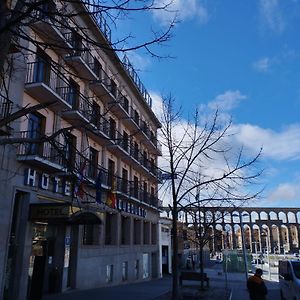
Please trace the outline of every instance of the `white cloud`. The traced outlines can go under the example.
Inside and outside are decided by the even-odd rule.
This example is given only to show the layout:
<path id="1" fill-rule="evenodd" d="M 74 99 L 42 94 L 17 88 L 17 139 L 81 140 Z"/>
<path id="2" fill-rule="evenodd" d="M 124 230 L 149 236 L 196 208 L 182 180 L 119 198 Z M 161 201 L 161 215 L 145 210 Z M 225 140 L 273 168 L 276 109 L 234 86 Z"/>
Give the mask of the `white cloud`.
<path id="1" fill-rule="evenodd" d="M 258 60 L 253 63 L 253 68 L 259 72 L 268 72 L 270 70 L 271 64 L 271 59 L 268 57 L 264 57 Z"/>
<path id="2" fill-rule="evenodd" d="M 281 200 L 279 201 L 286 200 L 299 200 L 300 188 L 299 182 L 298 184 L 288 183 L 281 183 L 283 184 L 279 184 L 273 191 L 271 191 L 267 198 L 268 201 L 271 202 Z"/>
<path id="3" fill-rule="evenodd" d="M 218 95 L 214 100 L 208 103 L 208 108 L 215 110 L 218 109 L 222 111 L 229 111 L 235 108 L 239 105 L 240 101 L 245 99 L 248 97 L 244 95 L 238 90 L 232 91 L 233 90 L 228 90 L 222 94 Z"/>
<path id="4" fill-rule="evenodd" d="M 198 0 L 155 0 L 154 2 L 157 7 L 161 7 L 165 5 L 168 7 L 162 10 L 153 10 L 154 18 L 160 22 L 165 25 L 170 23 L 174 19 L 175 15 L 179 21 L 183 21 L 196 18 L 200 22 L 205 24 L 208 20 L 208 14 L 207 10 L 202 3 Z"/>
<path id="5" fill-rule="evenodd" d="M 142 71 L 146 69 L 150 64 L 151 62 L 148 56 L 143 56 L 139 54 L 138 53 L 133 51 L 129 51 L 126 55 L 127 55 L 129 59 L 131 64 L 133 65 L 136 70 Z"/>
<path id="6" fill-rule="evenodd" d="M 261 18 L 264 25 L 269 29 L 276 33 L 280 33 L 284 31 L 285 27 L 285 21 L 284 21 L 282 13 L 279 6 L 279 0 L 260 0 L 259 2 L 259 6 Z"/>
<path id="7" fill-rule="evenodd" d="M 236 137 L 237 141 L 256 152 L 258 148 L 263 147 L 263 156 L 274 159 L 279 161 L 282 160 L 291 160 L 300 158 L 300 124 L 292 125 L 279 132 L 269 129 L 261 128 L 261 127 L 249 124 L 234 125 L 234 129 L 237 133 L 235 137 Z"/>
<path id="8" fill-rule="evenodd" d="M 152 99 L 152 109 L 154 113 L 155 113 L 158 118 L 160 118 L 160 116 L 163 110 L 163 100 L 161 96 L 157 93 L 153 91 L 151 91 L 149 92 Z"/>

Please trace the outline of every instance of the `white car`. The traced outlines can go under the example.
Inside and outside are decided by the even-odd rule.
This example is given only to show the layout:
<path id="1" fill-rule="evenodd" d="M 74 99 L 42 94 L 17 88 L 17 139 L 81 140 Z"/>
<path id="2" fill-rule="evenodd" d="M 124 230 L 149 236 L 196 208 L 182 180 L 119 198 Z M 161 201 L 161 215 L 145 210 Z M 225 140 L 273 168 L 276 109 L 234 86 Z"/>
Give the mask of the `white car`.
<path id="1" fill-rule="evenodd" d="M 298 260 L 284 260 L 280 261 L 279 262 L 279 275 L 280 291 L 281 299 L 284 300 L 300 300 L 300 261 Z"/>

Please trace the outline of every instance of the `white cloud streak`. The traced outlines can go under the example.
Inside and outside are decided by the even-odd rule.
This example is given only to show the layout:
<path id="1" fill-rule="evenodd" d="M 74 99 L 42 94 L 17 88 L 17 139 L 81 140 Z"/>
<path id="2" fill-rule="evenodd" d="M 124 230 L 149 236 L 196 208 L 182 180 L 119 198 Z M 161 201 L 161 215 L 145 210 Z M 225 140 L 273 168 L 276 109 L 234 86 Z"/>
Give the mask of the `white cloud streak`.
<path id="1" fill-rule="evenodd" d="M 253 67 L 256 71 L 260 72 L 265 73 L 269 71 L 270 71 L 271 65 L 271 59 L 268 57 L 264 57 L 258 60 L 253 63 Z"/>
<path id="2" fill-rule="evenodd" d="M 285 27 L 285 23 L 279 4 L 279 0 L 260 0 L 259 3 L 259 8 L 262 21 L 265 26 L 270 30 L 276 33 L 281 33 L 284 31 Z"/>
<path id="3" fill-rule="evenodd" d="M 215 99 L 208 103 L 208 108 L 215 110 L 218 109 L 221 111 L 229 111 L 237 107 L 241 101 L 247 98 L 247 96 L 243 95 L 239 90 L 231 91 L 233 90 L 228 90 L 222 94 L 218 95 Z"/>
<path id="4" fill-rule="evenodd" d="M 270 202 L 282 201 L 283 199 L 286 200 L 299 200 L 300 188 L 300 187 L 299 183 L 281 183 L 283 184 L 279 184 L 275 189 L 271 191 L 267 198 L 267 201 Z"/>
<path id="5" fill-rule="evenodd" d="M 164 10 L 154 10 L 153 15 L 155 19 L 164 25 L 168 24 L 173 20 L 175 16 L 180 20 L 178 21 L 184 21 L 192 19 L 197 19 L 201 23 L 206 23 L 208 20 L 208 14 L 207 10 L 202 3 L 198 0 L 155 0 L 154 2 L 157 7 L 161 7 L 167 4 L 167 8 Z"/>
<path id="6" fill-rule="evenodd" d="M 256 152 L 258 148 L 263 147 L 263 156 L 279 161 L 286 160 L 291 160 L 300 159 L 300 124 L 291 125 L 279 132 L 269 129 L 262 128 L 258 126 L 249 124 L 238 124 L 240 125 L 235 125 L 233 130 L 237 132 L 235 136 L 238 142 L 244 145 L 249 149 L 251 149 Z"/>

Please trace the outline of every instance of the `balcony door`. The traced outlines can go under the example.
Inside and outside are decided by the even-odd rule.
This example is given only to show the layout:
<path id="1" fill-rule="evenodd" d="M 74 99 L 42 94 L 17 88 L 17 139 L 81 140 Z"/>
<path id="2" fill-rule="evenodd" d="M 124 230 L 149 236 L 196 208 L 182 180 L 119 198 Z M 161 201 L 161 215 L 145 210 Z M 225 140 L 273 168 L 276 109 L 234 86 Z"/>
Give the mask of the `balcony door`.
<path id="1" fill-rule="evenodd" d="M 40 139 L 44 133 L 45 127 L 45 117 L 37 113 L 32 113 L 29 115 L 28 126 L 28 138 L 33 139 Z M 29 143 L 27 146 L 27 154 L 32 155 L 41 155 L 42 157 L 43 151 L 43 145 L 39 143 Z"/>
<path id="2" fill-rule="evenodd" d="M 73 135 L 69 133 L 65 135 L 65 160 L 66 166 L 67 168 L 71 168 L 75 166 L 76 150 L 76 137 Z"/>
<path id="3" fill-rule="evenodd" d="M 113 181 L 115 170 L 115 162 L 113 160 L 109 159 L 108 160 L 108 186 L 111 186 L 112 188 L 113 182 Z"/>
<path id="4" fill-rule="evenodd" d="M 73 109 L 77 110 L 79 107 L 79 102 L 80 86 L 72 79 L 70 79 L 69 82 L 68 92 L 66 101 L 71 105 Z"/>
<path id="5" fill-rule="evenodd" d="M 46 84 L 46 85 L 50 85 L 51 58 L 44 51 L 39 48 L 37 48 L 36 59 L 36 61 L 34 65 L 33 77 L 33 81 L 36 82 L 42 82 Z"/>

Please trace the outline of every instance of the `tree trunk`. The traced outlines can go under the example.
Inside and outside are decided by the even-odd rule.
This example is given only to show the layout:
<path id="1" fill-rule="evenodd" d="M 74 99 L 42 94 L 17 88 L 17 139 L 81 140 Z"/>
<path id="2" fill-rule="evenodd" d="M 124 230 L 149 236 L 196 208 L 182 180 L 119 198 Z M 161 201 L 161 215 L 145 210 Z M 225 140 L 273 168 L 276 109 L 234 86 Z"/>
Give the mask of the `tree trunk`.
<path id="1" fill-rule="evenodd" d="M 173 205 L 172 218 L 172 224 L 173 236 L 172 234 L 173 250 L 172 269 L 172 300 L 177 300 L 178 298 L 178 241 L 177 222 L 178 213 L 177 210 L 177 206 L 176 203 L 174 207 Z"/>
<path id="2" fill-rule="evenodd" d="M 203 254 L 203 244 L 201 240 L 200 242 L 200 248 L 199 252 L 200 260 L 200 274 L 203 274 L 204 272 Z M 201 290 L 205 289 L 204 288 L 204 282 L 205 281 L 201 280 Z"/>

